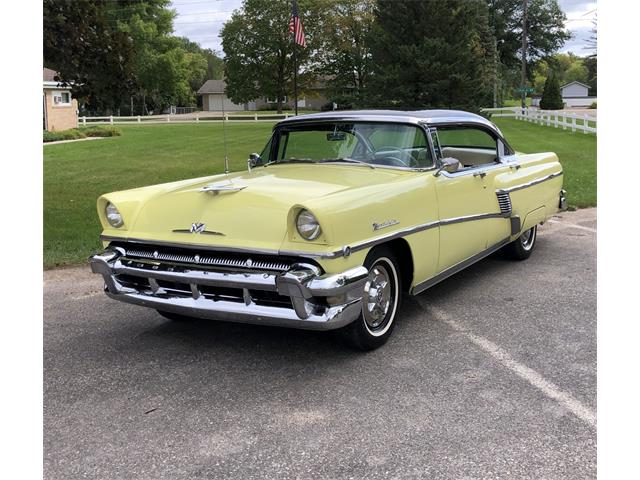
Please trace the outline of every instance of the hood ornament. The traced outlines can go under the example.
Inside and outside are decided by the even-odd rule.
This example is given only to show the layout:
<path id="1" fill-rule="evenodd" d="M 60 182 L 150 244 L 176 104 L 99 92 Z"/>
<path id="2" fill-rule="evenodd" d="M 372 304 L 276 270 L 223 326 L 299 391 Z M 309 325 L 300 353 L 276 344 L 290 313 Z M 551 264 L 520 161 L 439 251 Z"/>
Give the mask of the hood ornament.
<path id="1" fill-rule="evenodd" d="M 230 184 L 211 184 L 203 187 L 198 191 L 210 193 L 214 195 L 221 193 L 227 193 L 236 192 L 244 189 L 247 186 L 241 186 Z"/>

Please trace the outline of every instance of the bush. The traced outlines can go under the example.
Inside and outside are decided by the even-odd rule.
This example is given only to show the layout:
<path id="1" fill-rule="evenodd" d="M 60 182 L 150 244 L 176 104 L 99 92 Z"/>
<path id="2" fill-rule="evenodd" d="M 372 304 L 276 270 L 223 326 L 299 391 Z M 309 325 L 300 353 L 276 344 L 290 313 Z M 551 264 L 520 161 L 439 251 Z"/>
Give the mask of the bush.
<path id="1" fill-rule="evenodd" d="M 120 136 L 121 132 L 118 128 L 111 126 L 106 127 L 100 126 L 94 126 L 90 127 L 84 128 L 80 131 L 88 137 L 107 137 Z"/>
<path id="2" fill-rule="evenodd" d="M 61 131 L 43 131 L 43 143 L 66 140 L 76 140 L 88 137 L 107 137 L 120 136 L 121 134 L 120 130 L 111 126 L 106 127 L 100 126 L 94 126 L 80 129 L 72 129 Z"/>
<path id="3" fill-rule="evenodd" d="M 543 94 L 540 103 L 540 108 L 544 110 L 559 110 L 564 107 L 564 103 L 562 97 L 558 80 L 554 72 L 551 71 L 545 82 Z"/>
<path id="4" fill-rule="evenodd" d="M 593 109 L 597 109 L 597 102 L 593 102 L 590 106 L 589 108 Z"/>
<path id="5" fill-rule="evenodd" d="M 77 129 L 68 129 L 70 130 L 52 132 L 48 131 L 43 131 L 43 142 L 48 142 L 66 140 L 74 140 L 87 137 L 86 135 Z"/>

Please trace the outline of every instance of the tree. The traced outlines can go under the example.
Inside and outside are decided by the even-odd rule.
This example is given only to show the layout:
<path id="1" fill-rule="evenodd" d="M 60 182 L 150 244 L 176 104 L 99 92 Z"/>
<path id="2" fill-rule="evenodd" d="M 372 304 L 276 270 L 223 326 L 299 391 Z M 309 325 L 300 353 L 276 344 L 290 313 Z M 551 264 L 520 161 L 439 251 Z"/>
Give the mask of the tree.
<path id="1" fill-rule="evenodd" d="M 332 5 L 331 18 L 322 22 L 324 26 L 321 39 L 323 43 L 320 49 L 319 62 L 319 73 L 326 77 L 333 97 L 339 101 L 359 101 L 371 75 L 373 65 L 370 52 L 371 35 L 375 18 L 374 14 L 375 0 L 340 0 Z"/>
<path id="2" fill-rule="evenodd" d="M 120 103 L 134 87 L 135 79 L 133 73 L 134 46 L 131 37 L 125 32 L 115 30 L 107 17 L 107 7 L 114 4 L 105 0 L 43 0 L 43 50 L 44 64 L 58 72 L 58 80 L 62 83 L 72 85 L 73 96 L 83 98 L 95 107 L 112 107 Z M 124 9 L 132 6 L 133 0 L 121 0 L 117 5 Z"/>
<path id="3" fill-rule="evenodd" d="M 586 41 L 587 46 L 585 48 L 594 52 L 588 56 L 591 58 L 597 58 L 597 12 L 592 21 L 593 28 L 592 28 L 590 37 Z"/>
<path id="4" fill-rule="evenodd" d="M 557 0 L 527 0 L 527 72 L 531 72 L 531 66 L 554 53 L 571 37 L 571 33 L 564 26 L 566 16 L 559 6 Z M 522 35 L 523 0 L 487 0 L 491 30 L 496 39 L 500 63 L 508 68 L 517 67 L 521 62 Z"/>
<path id="5" fill-rule="evenodd" d="M 276 99 L 278 113 L 282 111 L 282 107 L 285 97 L 293 92 L 293 75 L 294 71 L 293 54 L 294 43 L 288 26 L 291 14 L 291 2 L 283 0 L 244 0 L 241 9 L 234 12 L 230 20 L 226 22 L 220 34 L 225 55 L 226 92 L 230 99 L 236 103 L 244 103 L 264 96 Z M 322 23 L 323 14 L 320 6 L 322 2 L 310 0 L 300 0 L 298 4 L 298 10 L 304 26 L 307 48 L 296 45 L 299 70 L 298 81 L 302 87 L 309 85 L 315 77 L 313 69 L 306 67 L 314 50 L 314 44 Z"/>
<path id="6" fill-rule="evenodd" d="M 560 84 L 565 84 L 573 81 L 577 81 L 590 84 L 590 75 L 586 58 L 576 56 L 576 55 L 570 52 L 566 54 L 562 53 L 556 54 L 538 62 L 533 70 L 533 84 L 536 92 L 542 92 L 547 79 L 550 75 L 551 71 L 553 71 Z"/>
<path id="7" fill-rule="evenodd" d="M 540 104 L 540 108 L 544 110 L 559 110 L 564 107 L 564 103 L 562 97 L 558 80 L 554 72 L 550 72 L 545 83 L 544 89 Z"/>
<path id="8" fill-rule="evenodd" d="M 491 45 L 486 2 L 479 0 L 447 0 L 434 2 L 396 1 L 380 0 L 375 11 L 376 23 L 372 36 L 371 48 L 374 70 L 367 88 L 367 104 L 371 106 L 392 106 L 396 108 L 458 108 L 476 111 L 489 104 L 491 93 Z"/>
<path id="9" fill-rule="evenodd" d="M 146 113 L 147 109 L 160 110 L 171 104 L 189 105 L 195 103 L 195 92 L 206 79 L 209 64 L 214 65 L 213 52 L 202 50 L 197 44 L 172 35 L 175 12 L 169 8 L 170 0 L 44 0 L 44 64 L 57 70 L 61 81 L 71 83 L 74 97 L 79 98 L 87 109 L 98 111 L 112 111 L 133 103 L 134 96 L 142 99 L 142 112 Z"/>

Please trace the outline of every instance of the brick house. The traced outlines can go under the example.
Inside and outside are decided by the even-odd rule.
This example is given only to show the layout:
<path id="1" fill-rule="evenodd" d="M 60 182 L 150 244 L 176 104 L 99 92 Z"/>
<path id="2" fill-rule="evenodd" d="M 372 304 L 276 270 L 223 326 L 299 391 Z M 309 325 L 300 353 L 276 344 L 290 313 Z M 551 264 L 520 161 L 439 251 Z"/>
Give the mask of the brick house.
<path id="1" fill-rule="evenodd" d="M 50 131 L 57 131 L 70 129 L 78 127 L 78 104 L 76 100 L 71 97 L 71 88 L 61 86 L 54 78 L 58 73 L 53 70 L 44 67 L 43 72 L 43 129 Z"/>

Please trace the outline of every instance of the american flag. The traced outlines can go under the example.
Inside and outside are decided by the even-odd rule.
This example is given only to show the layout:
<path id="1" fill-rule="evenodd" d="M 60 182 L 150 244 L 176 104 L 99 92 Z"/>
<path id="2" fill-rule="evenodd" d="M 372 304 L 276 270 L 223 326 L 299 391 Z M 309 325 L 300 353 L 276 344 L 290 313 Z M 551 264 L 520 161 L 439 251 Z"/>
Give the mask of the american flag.
<path id="1" fill-rule="evenodd" d="M 305 48 L 306 44 L 303 26 L 298 14 L 297 1 L 293 0 L 292 5 L 292 15 L 289 24 L 289 31 L 294 33 L 294 41 L 298 44 Z"/>

